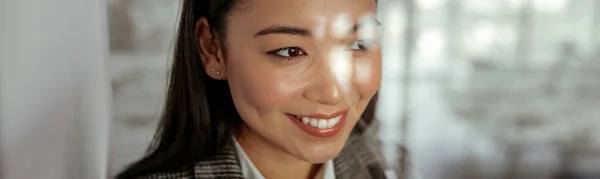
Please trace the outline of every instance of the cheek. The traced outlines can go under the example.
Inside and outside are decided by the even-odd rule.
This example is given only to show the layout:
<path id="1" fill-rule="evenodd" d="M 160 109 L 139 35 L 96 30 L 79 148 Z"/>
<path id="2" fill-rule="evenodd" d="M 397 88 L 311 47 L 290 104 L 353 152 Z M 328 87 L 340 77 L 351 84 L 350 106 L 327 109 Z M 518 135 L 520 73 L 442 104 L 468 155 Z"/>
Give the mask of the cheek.
<path id="1" fill-rule="evenodd" d="M 367 59 L 359 59 L 355 61 L 355 77 L 354 82 L 360 95 L 368 97 L 375 94 L 379 88 L 381 80 L 381 62 L 379 53 L 375 54 Z"/>
<path id="2" fill-rule="evenodd" d="M 274 67 L 270 67 L 261 63 L 245 63 L 241 61 L 253 61 L 250 59 L 246 58 L 242 60 L 232 60 L 228 68 L 228 79 L 232 93 L 233 100 L 237 103 L 241 103 L 245 104 L 244 106 L 251 108 L 261 113 L 271 111 L 277 109 L 285 104 L 296 91 L 296 87 L 289 82 L 290 80 L 278 73 Z M 245 109 L 237 109 L 241 111 Z"/>
<path id="3" fill-rule="evenodd" d="M 280 94 L 276 87 L 271 83 L 269 83 L 270 79 L 265 79 L 265 77 L 269 77 L 270 75 L 264 73 L 254 72 L 255 70 L 250 70 L 249 66 L 238 64 L 234 65 L 230 65 L 231 69 L 228 74 L 228 79 L 232 93 L 233 100 L 237 102 L 242 102 L 253 107 L 259 110 L 275 105 L 279 98 Z M 247 68 L 242 68 L 245 66 Z"/>

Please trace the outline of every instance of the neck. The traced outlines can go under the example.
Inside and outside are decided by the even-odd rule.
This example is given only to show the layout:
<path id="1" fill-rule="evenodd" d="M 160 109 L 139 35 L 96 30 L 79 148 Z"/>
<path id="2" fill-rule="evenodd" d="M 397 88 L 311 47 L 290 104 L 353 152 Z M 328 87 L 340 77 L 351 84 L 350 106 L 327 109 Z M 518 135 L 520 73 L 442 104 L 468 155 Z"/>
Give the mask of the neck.
<path id="1" fill-rule="evenodd" d="M 251 129 L 243 122 L 240 132 L 236 137 L 238 142 L 248 157 L 265 178 L 290 178 L 291 175 L 295 178 L 314 178 L 322 164 L 312 164 L 298 159 L 273 144 Z"/>

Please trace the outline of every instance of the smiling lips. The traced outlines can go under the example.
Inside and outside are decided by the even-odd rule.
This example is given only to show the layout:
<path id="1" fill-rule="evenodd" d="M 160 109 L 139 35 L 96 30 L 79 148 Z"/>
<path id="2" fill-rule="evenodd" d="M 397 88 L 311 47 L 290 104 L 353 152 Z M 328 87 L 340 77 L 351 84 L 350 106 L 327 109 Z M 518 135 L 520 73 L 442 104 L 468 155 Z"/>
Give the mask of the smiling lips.
<path id="1" fill-rule="evenodd" d="M 347 109 L 330 115 L 318 114 L 306 116 L 286 114 L 297 126 L 305 132 L 311 135 L 316 137 L 325 138 L 333 136 L 339 132 L 342 128 L 346 118 L 347 114 Z"/>
<path id="2" fill-rule="evenodd" d="M 326 129 L 331 128 L 336 125 L 340 121 L 341 117 L 341 115 L 336 117 L 328 119 L 324 119 L 307 117 L 293 116 L 297 119 L 301 119 L 301 120 L 304 124 L 308 124 L 314 127 L 321 129 Z"/>

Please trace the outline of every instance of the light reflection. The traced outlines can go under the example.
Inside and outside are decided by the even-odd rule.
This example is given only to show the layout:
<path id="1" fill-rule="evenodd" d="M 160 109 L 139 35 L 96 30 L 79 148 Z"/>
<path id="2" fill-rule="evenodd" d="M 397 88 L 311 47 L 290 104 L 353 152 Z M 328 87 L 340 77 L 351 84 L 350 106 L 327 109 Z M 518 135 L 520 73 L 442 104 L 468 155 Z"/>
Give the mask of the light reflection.
<path id="1" fill-rule="evenodd" d="M 442 67 L 446 45 L 446 39 L 445 35 L 441 30 L 437 29 L 433 29 L 429 30 L 425 30 L 420 36 L 417 43 L 417 47 L 419 52 L 418 55 L 419 58 L 415 61 L 417 71 L 426 73 L 438 71 Z"/>
<path id="2" fill-rule="evenodd" d="M 332 24 L 331 33 L 332 37 L 337 38 L 342 38 L 346 36 L 348 31 L 352 26 L 352 24 L 351 19 L 349 15 L 345 13 L 340 13 L 334 18 Z"/>
<path id="3" fill-rule="evenodd" d="M 374 38 L 377 38 L 378 34 L 379 26 L 375 24 L 376 23 L 372 20 L 377 18 L 372 14 L 368 14 L 363 16 L 359 19 L 359 23 L 367 23 L 361 28 L 362 29 L 358 31 L 359 39 L 363 39 L 376 40 L 378 40 Z"/>
<path id="4" fill-rule="evenodd" d="M 539 11 L 546 12 L 559 12 L 563 10 L 564 10 L 567 5 L 567 1 L 565 0 L 533 0 L 533 4 L 535 9 Z"/>
<path id="5" fill-rule="evenodd" d="M 420 9 L 427 10 L 433 10 L 438 9 L 448 0 L 418 0 L 417 3 L 417 4 Z"/>
<path id="6" fill-rule="evenodd" d="M 507 0 L 508 3 L 511 8 L 515 9 L 519 9 L 524 5 L 525 1 L 526 0 Z"/>
<path id="7" fill-rule="evenodd" d="M 326 34 L 327 20 L 325 17 L 322 17 L 318 19 L 318 23 L 316 27 L 315 27 L 313 31 L 314 35 L 317 40 L 321 40 L 324 39 Z"/>
<path id="8" fill-rule="evenodd" d="M 467 49 L 470 53 L 477 54 L 481 54 L 489 52 L 489 51 L 494 44 L 496 35 L 496 25 L 488 21 L 482 21 L 475 24 L 470 34 L 464 42 Z"/>
<path id="9" fill-rule="evenodd" d="M 368 83 L 371 78 L 373 74 L 371 73 L 373 73 L 371 69 L 371 62 L 368 60 L 359 60 L 354 62 L 355 74 L 355 80 L 359 83 L 363 84 Z"/>
<path id="10" fill-rule="evenodd" d="M 437 58 L 441 57 L 441 55 L 445 46 L 445 36 L 441 31 L 437 29 L 432 29 L 434 30 L 427 30 L 422 33 L 418 40 L 418 49 L 421 55 L 422 56 L 426 58 Z"/>
<path id="11" fill-rule="evenodd" d="M 559 12 L 564 10 L 568 4 L 568 0 L 507 0 L 511 8 L 515 9 L 519 9 L 523 7 L 523 6 L 527 1 L 531 1 L 533 4 L 534 9 L 541 12 Z"/>
<path id="12" fill-rule="evenodd" d="M 329 55 L 329 59 L 331 70 L 336 78 L 337 81 L 346 95 L 350 91 L 351 79 L 353 75 L 353 70 L 354 70 L 352 57 L 352 53 L 347 50 L 347 47 L 343 46 L 336 46 L 331 49 Z"/>
<path id="13" fill-rule="evenodd" d="M 501 7 L 501 1 L 497 0 L 465 0 L 463 1 L 464 3 L 463 4 L 469 11 L 487 14 L 494 13 Z"/>

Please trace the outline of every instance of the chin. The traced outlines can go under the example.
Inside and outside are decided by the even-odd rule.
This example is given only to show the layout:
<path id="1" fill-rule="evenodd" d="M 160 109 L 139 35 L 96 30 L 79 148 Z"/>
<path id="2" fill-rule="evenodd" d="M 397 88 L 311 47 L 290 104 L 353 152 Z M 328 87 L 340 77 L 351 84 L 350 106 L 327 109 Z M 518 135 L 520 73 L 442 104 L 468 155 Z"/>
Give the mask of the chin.
<path id="1" fill-rule="evenodd" d="M 301 154 L 304 161 L 308 162 L 309 163 L 316 164 L 323 163 L 336 157 L 340 152 L 342 148 L 343 147 L 337 147 L 335 148 L 330 148 L 323 150 L 313 149 L 313 151 L 308 152 L 304 152 Z"/>
<path id="2" fill-rule="evenodd" d="M 357 119 L 352 117 L 351 119 L 345 123 L 345 127 L 342 131 L 332 138 L 328 140 L 322 141 L 306 141 L 302 144 L 296 145 L 298 150 L 297 151 L 299 155 L 296 155 L 298 158 L 310 163 L 315 164 L 323 163 L 334 158 L 339 155 L 346 143 L 352 131 L 352 129 L 357 121 Z"/>
<path id="3" fill-rule="evenodd" d="M 300 147 L 297 148 L 298 153 L 297 157 L 309 163 L 316 164 L 323 163 L 336 157 L 340 153 L 344 146 L 346 142 L 348 136 L 337 136 L 340 137 L 336 140 L 323 143 L 315 142 L 311 144 L 299 145 Z"/>

